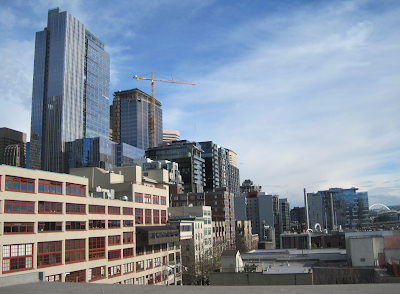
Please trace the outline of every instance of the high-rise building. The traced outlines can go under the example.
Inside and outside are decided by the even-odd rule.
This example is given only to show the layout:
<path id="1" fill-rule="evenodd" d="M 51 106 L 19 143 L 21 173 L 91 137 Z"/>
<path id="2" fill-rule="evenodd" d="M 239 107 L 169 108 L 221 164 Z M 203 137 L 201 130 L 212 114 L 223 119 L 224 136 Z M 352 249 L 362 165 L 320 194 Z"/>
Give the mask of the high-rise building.
<path id="1" fill-rule="evenodd" d="M 26 139 L 26 134 L 24 133 L 7 128 L 3 127 L 5 128 L 0 128 L 0 164 L 4 164 L 9 165 L 20 167 L 25 167 L 25 161 Z"/>
<path id="2" fill-rule="evenodd" d="M 179 141 L 180 139 L 180 132 L 176 130 L 170 129 L 163 129 L 163 142 L 175 141 Z"/>
<path id="3" fill-rule="evenodd" d="M 48 18 L 47 27 L 42 31 L 36 33 L 32 102 L 30 150 L 30 168 L 58 172 L 65 170 L 66 160 L 65 143 L 73 141 L 77 139 L 98 137 L 109 138 L 109 102 L 110 80 L 110 55 L 104 51 L 104 43 L 92 33 L 78 20 L 67 12 L 57 8 L 48 10 Z"/>
<path id="4" fill-rule="evenodd" d="M 281 234 L 286 231 L 290 231 L 290 224 L 291 220 L 290 215 L 290 204 L 287 199 L 288 198 L 281 198 L 283 199 L 279 199 L 279 226 L 280 234 Z"/>
<path id="5" fill-rule="evenodd" d="M 152 97 L 140 90 L 136 88 L 135 89 L 123 91 L 118 91 L 114 93 L 112 112 L 112 133 L 113 141 L 119 143 L 125 143 L 141 149 L 146 150 L 153 146 L 151 129 L 152 131 L 151 112 L 151 103 Z M 155 112 L 156 116 L 156 139 L 155 146 L 163 142 L 163 128 L 161 103 L 156 100 Z"/>
<path id="6" fill-rule="evenodd" d="M 240 193 L 256 192 L 260 192 L 262 191 L 262 187 L 257 185 L 254 185 L 252 181 L 249 179 L 248 179 L 244 181 L 240 187 Z"/>

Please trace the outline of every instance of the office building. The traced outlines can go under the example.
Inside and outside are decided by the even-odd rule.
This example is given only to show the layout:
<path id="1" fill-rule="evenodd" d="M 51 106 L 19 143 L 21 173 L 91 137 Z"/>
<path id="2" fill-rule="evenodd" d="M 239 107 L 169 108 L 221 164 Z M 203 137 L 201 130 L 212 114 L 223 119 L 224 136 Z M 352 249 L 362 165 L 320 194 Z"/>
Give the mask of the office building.
<path id="1" fill-rule="evenodd" d="M 25 167 L 26 143 L 26 134 L 18 131 L 3 127 L 4 128 L 0 128 L 0 164 L 4 164 L 9 165 L 20 167 Z"/>
<path id="2" fill-rule="evenodd" d="M 71 172 L 81 176 L 45 172 L 2 165 L 0 169 L 1 186 L 0 191 L 0 237 L 2 270 L 0 277 L 8 277 L 42 271 L 46 281 L 109 283 L 149 285 L 179 284 L 181 280 L 179 239 L 178 230 L 167 226 L 168 187 L 159 181 L 143 177 L 140 167 L 119 168 L 118 172 L 111 173 L 98 168 L 88 168 L 76 169 Z"/>
<path id="3" fill-rule="evenodd" d="M 180 132 L 176 130 L 170 129 L 163 129 L 163 142 L 175 141 L 179 141 L 180 139 Z"/>
<path id="4" fill-rule="evenodd" d="M 136 88 L 135 89 L 115 92 L 114 95 L 112 110 L 112 133 L 113 141 L 119 143 L 125 143 L 141 149 L 146 150 L 153 145 L 152 139 L 151 118 L 151 101 L 153 97 Z M 163 127 L 161 103 L 156 100 L 155 112 L 156 128 L 156 139 L 155 146 L 163 142 Z"/>
<path id="5" fill-rule="evenodd" d="M 203 151 L 200 144 L 196 142 L 190 142 L 185 140 L 179 141 L 165 142 L 157 147 L 149 148 L 145 153 L 146 157 L 155 160 L 170 160 L 178 163 L 179 169 L 182 177 L 184 192 L 202 193 L 204 189 L 204 174 L 205 161 L 202 157 Z"/>
<path id="6" fill-rule="evenodd" d="M 249 179 L 248 179 L 244 181 L 240 187 L 240 194 L 244 193 L 253 192 L 260 192 L 262 191 L 262 187 L 257 185 L 254 185 L 252 181 Z"/>
<path id="7" fill-rule="evenodd" d="M 36 33 L 32 102 L 30 150 L 30 168 L 61 172 L 65 171 L 65 143 L 84 138 L 100 137 L 109 138 L 109 101 L 110 79 L 110 55 L 104 51 L 104 43 L 86 28 L 84 24 L 67 12 L 57 8 L 48 10 L 47 27 L 42 31 Z"/>
<path id="8" fill-rule="evenodd" d="M 290 224 L 291 220 L 290 215 L 290 204 L 287 199 L 288 198 L 282 198 L 280 199 L 279 200 L 279 230 L 280 234 L 284 233 L 286 231 L 290 231 Z"/>
<path id="9" fill-rule="evenodd" d="M 234 197 L 239 197 L 240 195 L 240 178 L 239 169 L 237 165 L 237 155 L 234 151 L 230 150 L 228 150 L 228 169 L 227 173 L 228 181 L 228 187 L 230 192 L 234 194 Z"/>

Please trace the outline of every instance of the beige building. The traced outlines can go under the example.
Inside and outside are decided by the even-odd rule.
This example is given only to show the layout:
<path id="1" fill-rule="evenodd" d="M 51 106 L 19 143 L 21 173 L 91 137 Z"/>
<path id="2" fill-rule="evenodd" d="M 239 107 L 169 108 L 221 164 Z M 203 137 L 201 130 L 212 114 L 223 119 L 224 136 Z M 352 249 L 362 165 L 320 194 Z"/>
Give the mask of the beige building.
<path id="1" fill-rule="evenodd" d="M 42 271 L 47 281 L 111 283 L 149 285 L 154 284 L 180 284 L 180 251 L 178 230 L 167 226 L 168 186 L 163 183 L 163 170 L 153 179 L 143 177 L 140 167 L 121 168 L 113 174 L 97 168 L 76 169 L 72 172 L 80 175 L 69 175 L 0 165 L 0 237 L 2 271 L 0 277 L 9 277 L 14 275 Z"/>

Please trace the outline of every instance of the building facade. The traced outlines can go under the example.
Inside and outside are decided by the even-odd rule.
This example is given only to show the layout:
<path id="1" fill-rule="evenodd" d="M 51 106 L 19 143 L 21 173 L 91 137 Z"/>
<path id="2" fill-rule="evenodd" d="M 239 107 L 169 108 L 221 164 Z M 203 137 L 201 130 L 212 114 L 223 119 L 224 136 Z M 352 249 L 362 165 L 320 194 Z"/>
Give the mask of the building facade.
<path id="1" fill-rule="evenodd" d="M 0 164 L 5 164 L 20 167 L 25 167 L 26 145 L 26 134 L 24 133 L 7 128 L 0 128 Z"/>
<path id="2" fill-rule="evenodd" d="M 135 89 L 115 92 L 114 95 L 112 111 L 113 111 L 112 120 L 113 125 L 112 130 L 113 141 L 119 143 L 125 143 L 146 151 L 149 147 L 153 146 L 151 128 L 151 101 L 153 97 L 136 88 Z M 156 139 L 155 146 L 163 142 L 163 127 L 161 103 L 156 100 L 155 112 L 156 116 Z"/>
<path id="3" fill-rule="evenodd" d="M 34 70 L 32 100 L 31 130 L 29 164 L 30 168 L 61 172 L 65 171 L 65 143 L 73 141 L 77 139 L 95 137 L 109 138 L 109 101 L 110 79 L 110 55 L 104 51 L 104 43 L 68 12 L 56 8 L 48 11 L 48 18 L 47 27 L 42 31 L 36 33 Z"/>
<path id="4" fill-rule="evenodd" d="M 180 132 L 176 130 L 170 129 L 163 129 L 163 142 L 178 141 L 180 140 Z"/>
<path id="5" fill-rule="evenodd" d="M 47 281 L 109 283 L 146 285 L 180 283 L 180 251 L 178 230 L 167 226 L 168 188 L 157 181 L 143 182 L 140 168 L 120 169 L 119 173 L 112 173 L 96 168 L 75 169 L 75 173 L 79 173 L 85 177 L 18 168 L 1 165 L 0 170 L 0 216 L 1 250 L 0 261 L 2 265 L 1 277 L 8 277 L 24 273 L 43 271 Z M 103 183 L 112 193 L 93 192 L 99 189 L 99 183 Z M 136 183 L 130 182 L 135 177 Z"/>

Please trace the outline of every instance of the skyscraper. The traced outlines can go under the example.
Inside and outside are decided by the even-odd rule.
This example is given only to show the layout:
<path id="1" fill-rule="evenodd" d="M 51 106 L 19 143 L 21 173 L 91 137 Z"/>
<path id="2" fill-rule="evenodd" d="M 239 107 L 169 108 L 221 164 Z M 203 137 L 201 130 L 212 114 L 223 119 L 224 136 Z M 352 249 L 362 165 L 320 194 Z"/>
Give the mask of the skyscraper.
<path id="1" fill-rule="evenodd" d="M 112 117 L 113 126 L 112 127 L 113 141 L 119 143 L 125 143 L 141 149 L 146 150 L 154 144 L 152 144 L 151 125 L 151 96 L 136 88 L 135 89 L 115 92 L 114 95 L 112 111 L 113 112 Z M 156 146 L 163 142 L 163 131 L 161 103 L 156 100 L 155 112 L 156 118 Z"/>
<path id="2" fill-rule="evenodd" d="M 16 166 L 21 167 L 25 167 L 25 161 L 26 139 L 26 134 L 18 131 L 7 128 L 0 128 L 0 164 L 4 164 Z"/>
<path id="3" fill-rule="evenodd" d="M 40 169 L 57 172 L 63 172 L 67 163 L 65 143 L 73 141 L 77 139 L 98 137 L 109 138 L 109 102 L 110 80 L 110 55 L 104 51 L 104 43 L 93 34 L 79 21 L 67 12 L 57 8 L 48 10 L 48 18 L 47 27 L 42 31 L 36 33 L 32 102 L 31 131 L 29 165 L 31 169 Z"/>

